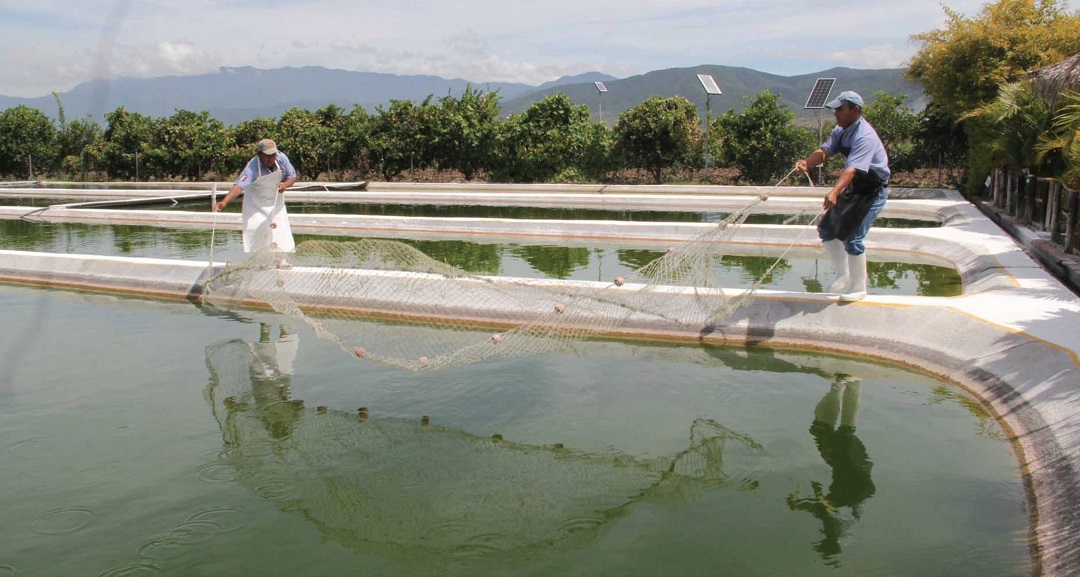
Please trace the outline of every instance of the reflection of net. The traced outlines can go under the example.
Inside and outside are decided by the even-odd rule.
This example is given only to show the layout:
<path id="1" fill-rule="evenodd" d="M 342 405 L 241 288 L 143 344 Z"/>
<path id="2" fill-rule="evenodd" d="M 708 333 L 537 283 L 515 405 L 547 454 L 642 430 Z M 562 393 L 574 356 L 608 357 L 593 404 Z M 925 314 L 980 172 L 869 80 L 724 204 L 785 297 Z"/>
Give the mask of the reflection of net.
<path id="1" fill-rule="evenodd" d="M 690 446 L 672 457 L 641 459 L 619 452 L 585 453 L 558 446 L 536 446 L 476 436 L 464 431 L 408 419 L 373 416 L 367 418 L 323 408 L 311 409 L 288 396 L 288 380 L 266 378 L 260 361 L 246 343 L 234 340 L 206 348 L 211 381 L 206 393 L 224 438 L 223 458 L 237 471 L 239 482 L 287 510 L 301 512 L 325 534 L 345 546 L 394 559 L 413 566 L 443 567 L 448 560 L 465 557 L 495 557 L 504 560 L 529 558 L 535 551 L 575 547 L 590 542 L 603 528 L 626 515 L 633 504 L 644 500 L 677 499 L 683 502 L 703 491 L 723 486 L 726 481 L 721 450 L 728 439 L 757 449 L 757 443 L 712 421 L 698 420 L 691 425 Z"/>
<path id="2" fill-rule="evenodd" d="M 206 283 L 204 299 L 217 307 L 264 303 L 283 314 L 308 322 L 320 338 L 330 339 L 355 356 L 411 369 L 430 369 L 477 362 L 495 356 L 519 356 L 560 349 L 579 339 L 614 333 L 631 317 L 652 324 L 703 327 L 726 316 L 752 299 L 760 283 L 772 272 L 772 266 L 749 287 L 728 295 L 721 285 L 723 246 L 763 196 L 696 238 L 681 244 L 624 278 L 609 284 L 579 281 L 556 281 L 472 275 L 430 258 L 409 245 L 396 241 L 365 239 L 352 242 L 306 241 L 286 257 L 290 266 L 280 266 L 281 254 L 258 252 L 245 262 L 230 264 Z M 437 337 L 416 338 L 401 322 L 439 329 Z M 362 317 L 386 319 L 386 324 L 356 323 Z M 495 335 L 478 333 L 480 326 L 506 331 Z"/>

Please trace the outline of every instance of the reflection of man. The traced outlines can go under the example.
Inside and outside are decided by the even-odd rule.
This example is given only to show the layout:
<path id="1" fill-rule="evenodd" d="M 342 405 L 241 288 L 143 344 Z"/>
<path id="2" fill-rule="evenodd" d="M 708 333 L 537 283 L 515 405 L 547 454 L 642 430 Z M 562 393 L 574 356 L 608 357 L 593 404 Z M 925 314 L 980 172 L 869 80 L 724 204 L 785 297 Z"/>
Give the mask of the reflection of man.
<path id="1" fill-rule="evenodd" d="M 226 196 L 214 206 L 215 211 L 221 211 L 232 200 L 243 193 L 243 247 L 245 252 L 254 252 L 261 249 L 269 248 L 279 252 L 291 252 L 295 247 L 283 198 L 285 190 L 296 182 L 296 171 L 286 155 L 278 151 L 276 144 L 273 140 L 263 139 L 256 146 L 256 156 L 249 161 Z"/>
<path id="2" fill-rule="evenodd" d="M 262 368 L 264 376 L 271 379 L 292 377 L 293 373 L 293 363 L 296 357 L 299 343 L 298 337 L 288 325 L 279 325 L 279 335 L 277 341 L 272 341 L 272 326 L 267 323 L 260 323 L 260 337 L 258 342 L 252 344 L 252 351 Z"/>
<path id="3" fill-rule="evenodd" d="M 799 497 L 797 493 L 788 496 L 787 505 L 792 511 L 806 511 L 822 522 L 824 538 L 812 546 L 825 561 L 835 565 L 833 557 L 841 552 L 840 538 L 861 514 L 861 503 L 875 494 L 875 487 L 871 478 L 872 463 L 865 447 L 855 434 L 860 393 L 861 380 L 847 375 L 836 375 L 829 390 L 815 407 L 814 419 L 810 430 L 821 457 L 832 468 L 832 480 L 827 494 L 823 494 L 821 483 L 812 481 L 813 497 Z M 850 508 L 849 518 L 840 509 L 845 507 Z"/>
<path id="4" fill-rule="evenodd" d="M 292 426 L 298 418 L 303 402 L 291 400 L 290 384 L 293 373 L 293 364 L 297 354 L 299 340 L 297 335 L 285 324 L 279 325 L 279 336 L 275 341 L 272 337 L 272 326 L 266 323 L 260 323 L 260 337 L 258 342 L 250 343 L 252 354 L 252 369 L 251 382 L 254 401 L 271 434 L 276 438 L 283 438 L 290 435 Z"/>

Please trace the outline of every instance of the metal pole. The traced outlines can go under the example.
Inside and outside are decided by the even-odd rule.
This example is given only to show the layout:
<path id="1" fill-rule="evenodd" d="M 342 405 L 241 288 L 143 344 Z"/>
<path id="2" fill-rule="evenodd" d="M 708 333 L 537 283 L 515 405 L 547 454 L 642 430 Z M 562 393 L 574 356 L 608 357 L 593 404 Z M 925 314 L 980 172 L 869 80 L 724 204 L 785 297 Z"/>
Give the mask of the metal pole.
<path id="1" fill-rule="evenodd" d="M 29 180 L 33 180 L 33 170 L 32 159 L 32 155 L 28 153 L 29 171 Z"/>
<path id="2" fill-rule="evenodd" d="M 938 164 L 937 169 L 937 185 L 940 189 L 942 185 L 942 163 L 943 161 L 941 152 L 939 152 Z"/>
<path id="3" fill-rule="evenodd" d="M 598 99 L 599 103 L 598 110 L 598 118 L 600 123 L 603 123 L 602 114 L 602 92 L 598 92 Z"/>
<path id="4" fill-rule="evenodd" d="M 709 168 L 709 150 L 710 136 L 711 114 L 711 108 L 710 104 L 711 100 L 711 94 L 707 93 L 706 106 L 707 111 L 706 126 L 706 137 L 704 149 L 704 168 Z"/>
<path id="5" fill-rule="evenodd" d="M 821 146 L 821 141 L 824 136 L 821 129 L 821 107 L 818 110 L 818 146 Z M 825 161 L 822 161 L 822 163 L 818 165 L 818 183 L 820 186 L 823 179 L 821 173 L 825 166 Z"/>

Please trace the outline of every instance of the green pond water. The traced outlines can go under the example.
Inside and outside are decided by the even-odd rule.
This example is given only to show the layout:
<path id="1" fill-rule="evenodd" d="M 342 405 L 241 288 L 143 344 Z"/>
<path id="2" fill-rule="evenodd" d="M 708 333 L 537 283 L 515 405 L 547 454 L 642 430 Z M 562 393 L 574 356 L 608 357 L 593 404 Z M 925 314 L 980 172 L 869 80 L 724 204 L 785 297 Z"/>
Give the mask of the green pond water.
<path id="1" fill-rule="evenodd" d="M 570 246 L 512 243 L 481 243 L 451 240 L 403 240 L 429 256 L 472 274 L 607 281 L 630 273 L 664 254 L 663 249 L 622 247 L 612 245 Z M 211 231 L 170 229 L 141 226 L 58 223 L 53 224 L 21 220 L 0 220 L 0 248 L 11 250 L 202 260 L 209 259 Z M 761 278 L 765 289 L 819 292 L 832 281 L 832 273 L 826 258 L 786 258 L 767 276 L 763 276 L 777 257 L 725 255 L 722 262 L 724 287 L 747 287 Z M 874 293 L 934 296 L 954 296 L 962 293 L 962 282 L 955 269 L 931 265 L 875 260 L 886 255 L 870 251 L 868 267 L 868 281 Z M 221 261 L 243 259 L 239 230 L 216 230 L 214 234 L 214 260 Z M 356 238 L 297 235 L 295 240 L 337 238 L 345 242 Z"/>
<path id="2" fill-rule="evenodd" d="M 56 198 L 34 197 L 8 197 L 0 196 L 0 206 L 12 206 L 35 207 L 43 208 L 52 205 L 71 203 L 86 202 L 86 199 L 72 199 Z"/>
<path id="3" fill-rule="evenodd" d="M 412 373 L 349 357 L 302 325 L 282 328 L 282 319 L 267 313 L 217 310 L 181 303 L 0 286 L 0 444 L 0 575 L 151 575 L 584 576 L 637 575 L 970 576 L 1029 575 L 1026 505 L 1014 455 L 1001 430 L 972 397 L 947 383 L 895 367 L 823 355 L 758 349 L 583 342 L 564 352 L 498 360 L 436 372 Z"/>
<path id="4" fill-rule="evenodd" d="M 288 212 L 295 214 L 319 214 L 364 215 L 452 218 L 548 219 L 553 220 L 599 220 L 653 222 L 718 222 L 731 215 L 726 212 L 633 210 L 603 210 L 599 209 L 461 205 L 348 203 L 310 202 L 287 202 Z M 874 226 L 886 228 L 930 228 L 943 226 L 941 222 L 937 221 L 885 217 L 875 220 Z M 785 224 L 792 214 L 751 214 L 745 221 L 750 224 Z M 184 202 L 175 206 L 163 205 L 156 207 L 162 210 L 180 210 L 209 211 L 208 202 Z M 801 215 L 787 224 L 802 225 L 810 224 L 815 214 Z M 234 202 L 226 209 L 230 212 L 240 212 L 241 202 Z"/>

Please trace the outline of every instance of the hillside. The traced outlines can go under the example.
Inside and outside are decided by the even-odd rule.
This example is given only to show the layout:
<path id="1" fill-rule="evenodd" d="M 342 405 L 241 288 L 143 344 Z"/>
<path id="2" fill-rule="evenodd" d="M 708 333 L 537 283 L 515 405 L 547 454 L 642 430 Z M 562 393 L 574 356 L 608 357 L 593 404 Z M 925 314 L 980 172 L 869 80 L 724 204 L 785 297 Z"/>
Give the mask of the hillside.
<path id="1" fill-rule="evenodd" d="M 428 96 L 460 95 L 467 86 L 500 92 L 504 114 L 523 112 L 533 103 L 554 92 L 563 92 L 578 104 L 588 105 L 595 115 L 600 103 L 594 81 L 604 81 L 609 91 L 603 95 L 604 121 L 612 125 L 620 114 L 651 96 L 681 95 L 696 103 L 703 118 L 706 113 L 706 97 L 695 75 L 701 73 L 713 75 L 724 94 L 710 98 L 712 116 L 719 115 L 767 89 L 779 94 L 806 123 L 816 123 L 816 112 L 807 113 L 802 106 L 817 77 L 837 77 L 834 95 L 845 89 L 855 89 L 869 99 L 876 90 L 909 94 L 908 105 L 917 111 L 924 106 L 922 89 L 903 80 L 903 69 L 867 70 L 836 68 L 806 75 L 785 77 L 748 69 L 706 64 L 695 67 L 666 69 L 622 79 L 596 72 L 566 77 L 538 86 L 515 83 L 485 83 L 428 76 L 405 76 L 310 67 L 266 70 L 251 68 L 224 68 L 213 74 L 136 79 L 96 80 L 81 84 L 68 92 L 59 94 L 68 119 L 88 116 L 103 124 L 103 115 L 123 105 L 127 110 L 157 118 L 171 116 L 176 109 L 206 111 L 229 126 L 254 117 L 277 117 L 291 106 L 314 110 L 333 103 L 347 110 L 358 104 L 371 112 L 393 100 L 421 100 Z M 0 110 L 23 104 L 40 109 L 50 117 L 57 117 L 57 106 L 52 94 L 34 98 L 0 97 Z"/>
<path id="2" fill-rule="evenodd" d="M 714 117 L 731 109 L 742 110 L 747 98 L 751 98 L 766 90 L 777 93 L 803 121 L 816 123 L 817 111 L 805 111 L 803 107 L 817 78 L 836 78 L 837 82 L 832 92 L 833 97 L 843 90 L 855 90 L 871 102 L 873 93 L 880 91 L 910 96 L 905 103 L 914 110 L 920 110 L 926 105 L 922 88 L 903 79 L 903 69 L 862 70 L 843 68 L 835 68 L 811 74 L 786 77 L 761 72 L 750 69 L 715 65 L 702 65 L 697 67 L 666 69 L 618 80 L 604 82 L 608 92 L 600 96 L 593 83 L 568 85 L 531 92 L 514 98 L 504 99 L 503 108 L 504 113 L 521 113 L 533 103 L 554 92 L 563 92 L 576 103 L 588 105 L 595 115 L 601 100 L 605 123 L 614 124 L 620 114 L 651 96 L 683 96 L 696 104 L 702 117 L 706 116 L 706 96 L 696 74 L 711 74 L 724 94 L 709 98 L 709 108 Z"/>
<path id="3" fill-rule="evenodd" d="M 206 111 L 229 126 L 255 117 L 276 117 L 289 108 L 296 107 L 314 110 L 333 103 L 347 110 L 358 104 L 372 112 L 377 105 L 386 105 L 393 99 L 418 101 L 430 95 L 460 94 L 470 84 L 479 88 L 500 91 L 504 98 L 514 97 L 536 89 L 532 86 L 512 83 L 474 83 L 461 79 L 446 79 L 433 76 L 411 76 L 326 69 L 318 67 L 267 69 L 243 68 L 222 68 L 218 73 L 187 76 L 170 76 L 147 79 L 122 78 L 110 81 L 96 80 L 80 84 L 69 92 L 59 94 L 68 118 L 90 116 L 101 122 L 103 114 L 123 105 L 127 110 L 154 117 L 169 117 L 178 109 Z M 39 108 L 50 116 L 56 117 L 56 102 L 52 95 L 29 99 L 0 96 L 0 110 L 21 104 Z"/>

